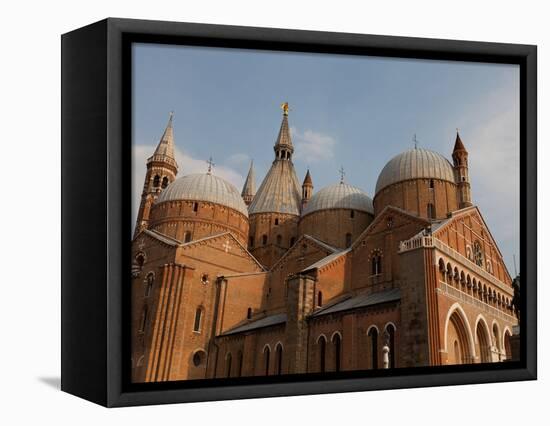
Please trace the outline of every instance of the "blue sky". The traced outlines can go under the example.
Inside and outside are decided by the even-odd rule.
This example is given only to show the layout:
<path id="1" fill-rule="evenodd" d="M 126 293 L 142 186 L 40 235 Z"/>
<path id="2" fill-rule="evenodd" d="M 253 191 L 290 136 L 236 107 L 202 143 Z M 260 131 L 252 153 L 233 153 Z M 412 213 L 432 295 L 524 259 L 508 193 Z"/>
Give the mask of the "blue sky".
<path id="1" fill-rule="evenodd" d="M 273 159 L 273 145 L 279 129 L 281 117 L 280 103 L 289 101 L 291 109 L 289 118 L 295 146 L 294 161 L 300 181 L 309 166 L 316 190 L 339 180 L 338 168 L 343 164 L 347 182 L 363 189 L 372 197 L 378 175 L 387 161 L 397 154 L 412 147 L 414 133 L 420 146 L 440 152 L 450 160 L 457 127 L 469 153 L 473 202 L 478 205 L 499 245 L 510 272 L 514 274 L 513 253 L 519 253 L 519 66 L 507 65 L 278 52 L 136 44 L 133 49 L 133 83 L 134 219 L 145 174 L 145 159 L 150 156 L 164 129 L 170 111 L 175 111 L 174 130 L 180 174 L 206 171 L 206 161 L 211 155 L 216 165 L 214 172 L 241 188 L 250 160 L 254 160 L 258 187 Z"/>

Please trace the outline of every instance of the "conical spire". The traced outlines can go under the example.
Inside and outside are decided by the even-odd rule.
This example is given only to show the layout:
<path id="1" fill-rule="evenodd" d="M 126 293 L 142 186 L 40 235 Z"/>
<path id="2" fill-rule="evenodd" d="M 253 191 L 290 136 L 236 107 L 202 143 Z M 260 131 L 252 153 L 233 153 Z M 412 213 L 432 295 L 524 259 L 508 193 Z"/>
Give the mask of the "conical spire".
<path id="1" fill-rule="evenodd" d="M 456 151 L 466 151 L 466 150 L 460 137 L 458 129 L 457 128 L 455 144 L 454 147 L 453 152 Z"/>
<path id="2" fill-rule="evenodd" d="M 174 159 L 174 146 L 173 123 L 173 112 L 170 112 L 169 120 L 165 130 L 157 147 L 154 153 L 153 157 L 158 156 L 165 156 Z"/>
<path id="3" fill-rule="evenodd" d="M 309 169 L 307 169 L 307 172 L 303 182 L 303 186 L 308 185 L 313 185 L 312 180 Z"/>
<path id="4" fill-rule="evenodd" d="M 274 148 L 276 156 L 269 171 L 262 182 L 249 207 L 249 214 L 266 213 L 284 213 L 296 215 L 300 215 L 301 201 L 300 186 L 291 158 L 294 151 L 291 140 L 288 123 L 288 103 L 282 104 L 283 112 L 283 118 L 280 130 Z"/>
<path id="5" fill-rule="evenodd" d="M 251 161 L 250 166 L 242 191 L 242 197 L 246 204 L 249 205 L 254 197 L 255 193 L 255 173 L 254 168 L 253 161 Z"/>
<path id="6" fill-rule="evenodd" d="M 290 133 L 288 122 L 288 115 L 289 107 L 287 101 L 280 106 L 283 110 L 283 117 L 280 128 L 278 136 L 276 142 L 274 146 L 274 150 L 276 154 L 276 159 L 286 159 L 290 160 L 292 154 L 294 150 L 291 138 Z"/>
<path id="7" fill-rule="evenodd" d="M 313 184 L 309 169 L 308 167 L 307 172 L 302 185 L 302 211 L 310 199 L 312 195 L 313 189 Z"/>

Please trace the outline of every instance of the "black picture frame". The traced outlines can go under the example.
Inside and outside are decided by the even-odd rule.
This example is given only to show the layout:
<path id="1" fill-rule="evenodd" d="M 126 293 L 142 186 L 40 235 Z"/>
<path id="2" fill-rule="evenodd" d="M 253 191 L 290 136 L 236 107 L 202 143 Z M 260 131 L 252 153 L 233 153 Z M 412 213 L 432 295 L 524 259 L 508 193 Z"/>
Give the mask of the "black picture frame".
<path id="1" fill-rule="evenodd" d="M 64 391 L 108 407 L 184 402 L 420 387 L 525 380 L 537 378 L 537 298 L 537 161 L 537 46 L 525 45 L 367 35 L 122 19 L 110 18 L 62 35 L 62 371 L 61 386 Z M 478 365 L 399 369 L 397 374 L 387 371 L 296 376 L 134 384 L 129 381 L 128 355 L 129 351 L 129 282 L 131 226 L 130 217 L 130 121 L 131 69 L 130 44 L 140 42 L 342 54 L 516 64 L 520 65 L 520 195 L 520 257 L 522 268 L 521 360 L 497 368 L 491 365 Z"/>

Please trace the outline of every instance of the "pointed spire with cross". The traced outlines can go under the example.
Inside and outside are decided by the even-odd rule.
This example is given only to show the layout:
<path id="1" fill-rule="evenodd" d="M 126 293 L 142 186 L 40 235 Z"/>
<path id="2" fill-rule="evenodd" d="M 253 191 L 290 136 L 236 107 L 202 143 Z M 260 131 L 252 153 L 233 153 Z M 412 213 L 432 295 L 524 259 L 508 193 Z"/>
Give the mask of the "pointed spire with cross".
<path id="1" fill-rule="evenodd" d="M 208 164 L 208 169 L 207 173 L 210 174 L 212 173 L 212 169 L 215 164 L 213 161 L 213 160 L 212 156 L 210 156 L 208 161 L 205 162 Z"/>

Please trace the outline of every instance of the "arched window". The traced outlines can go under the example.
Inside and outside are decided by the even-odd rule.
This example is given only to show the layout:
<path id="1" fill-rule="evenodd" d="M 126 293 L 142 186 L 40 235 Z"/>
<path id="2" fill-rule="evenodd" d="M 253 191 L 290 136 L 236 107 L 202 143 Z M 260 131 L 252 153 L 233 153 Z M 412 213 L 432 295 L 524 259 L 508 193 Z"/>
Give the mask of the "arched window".
<path id="1" fill-rule="evenodd" d="M 474 262 L 479 266 L 483 266 L 483 253 L 481 245 L 479 241 L 475 241 L 473 247 L 473 252 Z"/>
<path id="2" fill-rule="evenodd" d="M 162 182 L 162 187 L 163 189 L 167 187 L 169 182 L 167 177 L 163 177 Z"/>
<path id="3" fill-rule="evenodd" d="M 191 231 L 186 231 L 184 234 L 184 243 L 187 243 L 191 241 L 192 239 L 192 235 Z"/>
<path id="4" fill-rule="evenodd" d="M 429 187 L 430 189 L 434 189 L 434 181 L 435 180 L 431 179 L 429 181 Z"/>
<path id="5" fill-rule="evenodd" d="M 251 319 L 252 315 L 252 308 L 250 307 L 248 307 L 247 312 L 247 319 Z"/>
<path id="6" fill-rule="evenodd" d="M 389 323 L 386 327 L 386 330 L 388 334 L 389 343 L 389 356 L 390 368 L 395 368 L 395 359 L 396 355 L 395 350 L 395 329 L 393 325 Z"/>
<path id="7" fill-rule="evenodd" d="M 325 372 L 326 368 L 326 338 L 322 335 L 318 340 L 319 349 L 320 363 L 320 372 Z"/>
<path id="8" fill-rule="evenodd" d="M 319 291 L 317 295 L 317 306 L 320 307 L 322 306 L 323 302 L 323 296 L 321 291 Z"/>
<path id="9" fill-rule="evenodd" d="M 199 333 L 201 332 L 202 321 L 203 309 L 200 307 L 199 306 L 196 310 L 195 315 L 193 331 Z"/>
<path id="10" fill-rule="evenodd" d="M 346 247 L 350 247 L 352 243 L 352 235 L 351 233 L 347 233 L 345 236 L 345 243 Z"/>
<path id="11" fill-rule="evenodd" d="M 154 275 L 153 273 L 149 273 L 146 278 L 145 295 L 145 297 L 149 297 L 151 294 L 153 288 L 154 282 Z"/>
<path id="12" fill-rule="evenodd" d="M 194 202 L 193 205 L 193 212 L 196 212 L 194 213 L 198 212 L 198 208 L 199 206 L 198 202 Z"/>
<path id="13" fill-rule="evenodd" d="M 228 379 L 231 375 L 231 371 L 232 357 L 231 353 L 228 353 L 226 356 L 226 377 L 228 377 Z"/>
<path id="14" fill-rule="evenodd" d="M 369 330 L 368 335 L 370 339 L 371 359 L 371 368 L 376 369 L 378 368 L 378 330 L 374 327 L 373 327 Z"/>
<path id="15" fill-rule="evenodd" d="M 435 219 L 436 215 L 435 208 L 434 204 L 430 203 L 428 203 L 427 206 L 427 217 L 431 219 Z"/>
<path id="16" fill-rule="evenodd" d="M 254 238 L 255 237 L 251 236 L 249 238 L 249 248 L 253 248 L 254 246 Z"/>
<path id="17" fill-rule="evenodd" d="M 450 263 L 447 263 L 447 277 L 446 281 L 448 284 L 452 284 L 452 280 L 453 272 L 452 267 Z"/>
<path id="18" fill-rule="evenodd" d="M 350 212 L 350 218 L 352 218 L 352 220 L 355 216 L 355 212 L 356 211 L 352 210 Z"/>
<path id="19" fill-rule="evenodd" d="M 140 271 L 142 270 L 145 260 L 145 258 L 143 254 L 141 253 L 137 255 L 135 259 Z"/>
<path id="20" fill-rule="evenodd" d="M 380 251 L 377 250 L 373 253 L 371 261 L 372 265 L 372 275 L 376 275 L 381 274 L 382 270 L 381 255 Z"/>
<path id="21" fill-rule="evenodd" d="M 277 235 L 276 240 L 277 245 L 280 246 L 282 245 L 282 237 L 279 233 L 279 235 Z"/>
<path id="22" fill-rule="evenodd" d="M 148 307 L 145 305 L 142 310 L 142 314 L 141 318 L 139 331 L 143 333 L 145 331 L 147 324 L 148 311 Z"/>
<path id="23" fill-rule="evenodd" d="M 264 247 L 267 243 L 268 239 L 267 235 L 263 234 L 265 235 L 262 235 L 262 245 L 264 245 Z"/>
<path id="24" fill-rule="evenodd" d="M 283 352 L 282 344 L 278 344 L 276 348 L 276 374 L 281 376 L 282 372 Z"/>
<path id="25" fill-rule="evenodd" d="M 264 350 L 264 367 L 265 375 L 267 376 L 269 375 L 270 357 L 270 349 L 267 345 Z"/>
<path id="26" fill-rule="evenodd" d="M 440 258 L 438 263 L 439 267 L 439 273 L 440 273 L 439 277 L 440 281 L 446 282 L 446 270 L 445 263 L 443 259 L 444 258 Z"/>
<path id="27" fill-rule="evenodd" d="M 291 237 L 290 242 L 290 246 L 293 246 L 295 243 L 295 237 Z"/>
<path id="28" fill-rule="evenodd" d="M 154 188 L 158 188 L 160 185 L 160 177 L 159 175 L 155 175 L 154 178 L 153 182 L 153 186 Z"/>
<path id="29" fill-rule="evenodd" d="M 338 372 L 341 370 L 341 338 L 340 336 L 337 332 L 333 337 L 332 342 L 333 340 L 335 359 L 334 357 L 335 363 L 335 371 Z"/>
<path id="30" fill-rule="evenodd" d="M 274 225 L 279 225 L 279 220 L 277 217 L 274 222 L 276 224 Z"/>

